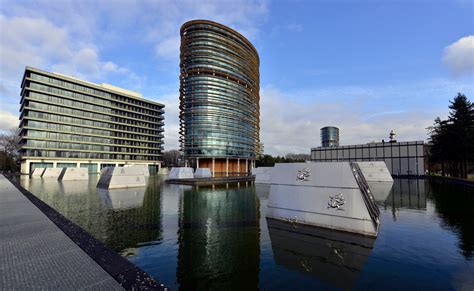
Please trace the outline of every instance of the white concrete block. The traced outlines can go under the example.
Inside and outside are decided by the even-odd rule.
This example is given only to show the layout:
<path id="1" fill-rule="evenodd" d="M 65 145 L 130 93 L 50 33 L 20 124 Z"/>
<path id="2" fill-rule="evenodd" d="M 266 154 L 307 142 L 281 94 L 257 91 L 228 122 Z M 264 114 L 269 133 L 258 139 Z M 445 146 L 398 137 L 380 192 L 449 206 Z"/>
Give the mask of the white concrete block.
<path id="1" fill-rule="evenodd" d="M 369 187 L 374 198 L 376 202 L 384 202 L 388 197 L 393 186 L 393 182 L 368 182 Z"/>
<path id="2" fill-rule="evenodd" d="M 137 164 L 135 165 L 126 165 L 123 167 L 135 167 L 141 169 L 142 169 L 143 174 L 145 177 L 149 177 L 150 176 L 149 171 L 148 165 L 144 164 Z"/>
<path id="3" fill-rule="evenodd" d="M 256 168 L 253 168 L 252 170 L 252 174 L 255 175 L 255 183 L 270 184 L 271 182 L 271 176 L 273 167 L 260 167 Z"/>
<path id="4" fill-rule="evenodd" d="M 190 179 L 194 178 L 193 169 L 188 167 L 173 167 L 171 170 L 169 177 L 169 179 Z"/>
<path id="5" fill-rule="evenodd" d="M 37 178 L 41 177 L 45 169 L 46 168 L 35 168 L 32 173 L 31 176 L 32 177 L 39 177 Z"/>
<path id="6" fill-rule="evenodd" d="M 372 161 L 368 162 L 357 162 L 367 182 L 393 182 L 393 179 L 384 161 Z"/>
<path id="7" fill-rule="evenodd" d="M 167 167 L 164 167 L 160 168 L 160 169 L 158 173 L 160 175 L 169 175 L 169 171 Z"/>
<path id="8" fill-rule="evenodd" d="M 276 164 L 272 172 L 272 183 L 268 200 L 267 217 L 277 219 L 289 221 L 300 224 L 304 224 L 373 236 L 377 236 L 379 220 L 371 217 L 362 192 L 357 182 L 350 164 L 346 162 L 330 162 L 328 163 L 300 163 Z"/>
<path id="9" fill-rule="evenodd" d="M 63 169 L 64 168 L 46 168 L 41 177 L 44 178 L 54 178 L 58 179 Z"/>
<path id="10" fill-rule="evenodd" d="M 142 167 L 129 166 L 125 167 L 106 167 L 101 171 L 101 175 L 99 181 L 97 185 L 98 188 L 109 189 L 123 188 L 142 187 L 146 186 L 146 179 L 144 175 Z"/>
<path id="11" fill-rule="evenodd" d="M 88 168 L 75 168 L 67 167 L 69 168 L 64 168 L 59 177 L 58 180 L 66 181 L 73 180 L 88 180 L 89 178 Z"/>
<path id="12" fill-rule="evenodd" d="M 194 175 L 194 178 L 211 178 L 212 176 L 211 172 L 209 168 L 196 168 Z"/>

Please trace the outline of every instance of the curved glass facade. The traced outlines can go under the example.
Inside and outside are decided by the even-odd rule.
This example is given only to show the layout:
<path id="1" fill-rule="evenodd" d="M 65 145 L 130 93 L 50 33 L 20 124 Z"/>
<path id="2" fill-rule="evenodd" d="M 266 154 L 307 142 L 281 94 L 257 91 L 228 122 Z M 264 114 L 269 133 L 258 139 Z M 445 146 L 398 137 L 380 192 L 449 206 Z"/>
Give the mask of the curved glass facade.
<path id="1" fill-rule="evenodd" d="M 321 139 L 322 147 L 335 147 L 339 146 L 339 130 L 337 127 L 327 126 L 329 127 L 325 127 L 321 128 Z"/>
<path id="2" fill-rule="evenodd" d="M 181 148 L 186 158 L 198 158 L 203 157 L 255 159 L 259 142 L 259 58 L 256 50 L 248 40 L 237 32 L 218 23 L 202 20 L 196 20 L 185 23 L 181 28 L 180 77 L 180 138 Z"/>

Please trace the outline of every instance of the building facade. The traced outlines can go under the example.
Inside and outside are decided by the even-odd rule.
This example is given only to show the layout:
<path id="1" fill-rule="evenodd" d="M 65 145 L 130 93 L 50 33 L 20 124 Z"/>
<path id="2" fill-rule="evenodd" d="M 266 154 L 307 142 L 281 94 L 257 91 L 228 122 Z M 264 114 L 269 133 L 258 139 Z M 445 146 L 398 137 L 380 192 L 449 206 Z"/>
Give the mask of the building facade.
<path id="1" fill-rule="evenodd" d="M 151 172 L 158 171 L 161 164 L 164 117 L 164 105 L 144 99 L 141 94 L 105 84 L 99 85 L 59 74 L 46 72 L 35 68 L 26 67 L 21 87 L 20 134 L 21 174 L 28 174 L 36 167 L 87 167 L 90 173 L 98 173 L 103 167 L 130 164 L 147 164 Z"/>
<path id="2" fill-rule="evenodd" d="M 339 146 L 339 128 L 331 126 L 329 126 L 321 128 L 320 132 L 321 136 L 321 146 L 324 147 L 335 147 Z"/>
<path id="3" fill-rule="evenodd" d="M 196 20 L 184 23 L 180 29 L 181 40 L 180 63 L 180 141 L 184 159 L 194 167 L 209 168 L 214 176 L 238 176 L 248 174 L 253 166 L 260 148 L 259 131 L 259 56 L 253 45 L 244 37 L 236 31 L 223 25 L 208 20 Z"/>
<path id="4" fill-rule="evenodd" d="M 318 162 L 347 161 L 385 161 L 390 173 L 394 176 L 399 176 L 410 175 L 417 176 L 425 174 L 425 162 L 424 141 L 412 141 L 410 142 L 384 142 L 332 147 L 317 147 L 311 149 L 311 162 Z"/>

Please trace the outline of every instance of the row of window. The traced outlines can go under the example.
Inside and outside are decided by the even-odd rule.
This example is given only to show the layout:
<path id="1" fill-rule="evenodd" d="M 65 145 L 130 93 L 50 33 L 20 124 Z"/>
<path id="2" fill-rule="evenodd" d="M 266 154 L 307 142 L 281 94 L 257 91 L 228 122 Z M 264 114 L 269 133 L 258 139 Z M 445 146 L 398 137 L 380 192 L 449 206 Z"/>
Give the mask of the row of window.
<path id="1" fill-rule="evenodd" d="M 161 110 L 161 107 L 157 105 L 127 97 L 98 90 L 88 87 L 83 86 L 65 81 L 37 74 L 37 73 L 30 72 L 30 78 L 44 82 L 75 90 L 84 92 L 89 94 L 93 94 L 99 96 L 132 104 L 142 108 L 150 108 L 154 110 Z"/>
<path id="2" fill-rule="evenodd" d="M 157 161 L 159 158 L 159 156 L 145 156 L 125 154 L 117 154 L 99 153 L 81 152 L 77 152 L 58 150 L 53 151 L 49 150 L 28 149 L 25 151 L 25 155 L 31 157 L 37 157 L 60 158 L 87 159 L 95 159 L 108 160 L 106 159 L 115 160 L 140 160 Z"/>
<path id="3" fill-rule="evenodd" d="M 152 123 L 158 123 L 162 121 L 157 118 L 148 117 L 139 113 L 132 113 L 118 110 L 106 107 L 94 105 L 88 103 L 73 101 L 69 99 L 58 97 L 46 95 L 34 92 L 29 92 L 28 97 L 33 99 L 40 100 L 53 103 L 89 110 L 98 111 L 105 114 L 110 114 L 114 119 L 124 123 L 129 123 L 129 118 L 123 118 L 128 117 L 137 119 L 145 121 Z M 119 118 L 116 117 L 119 116 Z"/>
<path id="4" fill-rule="evenodd" d="M 117 132 L 105 130 L 95 129 L 85 127 L 73 126 L 61 124 L 52 123 L 36 121 L 32 120 L 27 120 L 24 125 L 32 128 L 45 129 L 56 131 L 61 131 L 78 133 L 99 135 L 106 136 L 120 137 L 123 138 L 123 132 Z M 130 134 L 130 139 L 137 140 L 154 142 L 161 143 L 162 135 L 149 136 L 134 134 Z M 30 111 L 28 116 L 38 116 L 42 115 L 41 119 L 47 119 L 43 118 L 49 114 Z"/>
<path id="5" fill-rule="evenodd" d="M 141 133 L 152 135 L 158 134 L 161 129 L 160 127 L 159 130 L 154 129 L 142 128 L 133 126 L 129 126 L 121 125 L 90 120 L 59 115 L 28 110 L 27 116 L 47 120 L 70 123 L 78 125 L 91 126 L 109 129 Z M 36 108 L 42 110 L 52 111 L 50 105 L 46 105 L 34 102 L 29 102 L 28 106 L 31 108 Z M 54 111 L 57 112 L 57 110 Z"/>
<path id="6" fill-rule="evenodd" d="M 112 152 L 131 153 L 138 154 L 157 155 L 161 153 L 161 150 L 155 150 L 139 148 L 133 148 L 110 146 L 98 145 L 86 144 L 63 142 L 49 141 L 33 140 L 29 139 L 26 143 L 27 147 L 41 148 L 52 149 L 71 150 L 94 151 Z"/>
<path id="7" fill-rule="evenodd" d="M 53 132 L 42 131 L 32 130 L 28 130 L 26 136 L 35 138 L 70 141 L 86 142 L 93 143 L 101 143 L 115 145 L 132 146 L 136 147 L 149 148 L 154 149 L 155 147 L 160 148 L 160 144 L 153 144 L 144 142 L 115 139 L 78 135 L 61 133 Z"/>
<path id="8" fill-rule="evenodd" d="M 244 151 L 240 150 L 226 149 L 214 149 L 196 148 L 194 149 L 189 148 L 185 149 L 185 156 L 201 156 L 206 157 L 204 156 L 226 157 L 255 158 L 255 154 L 252 152 Z"/>

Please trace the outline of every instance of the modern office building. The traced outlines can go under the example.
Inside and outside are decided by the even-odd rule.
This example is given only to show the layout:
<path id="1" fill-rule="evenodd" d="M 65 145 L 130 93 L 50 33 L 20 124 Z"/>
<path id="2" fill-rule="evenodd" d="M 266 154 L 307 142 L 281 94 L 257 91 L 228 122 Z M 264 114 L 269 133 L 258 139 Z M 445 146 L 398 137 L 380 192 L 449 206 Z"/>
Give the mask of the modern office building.
<path id="1" fill-rule="evenodd" d="M 424 141 L 411 141 L 409 142 L 382 142 L 354 145 L 331 147 L 317 147 L 311 149 L 311 162 L 318 162 L 347 161 L 385 161 L 390 173 L 394 176 L 415 175 L 413 176 L 424 175 L 425 169 L 425 164 Z"/>
<path id="2" fill-rule="evenodd" d="M 259 57 L 255 48 L 246 38 L 236 31 L 223 25 L 208 20 L 194 20 L 183 24 L 180 31 L 181 38 L 180 67 L 180 141 L 185 160 L 191 163 L 193 167 L 209 168 L 214 176 L 247 175 L 253 166 L 260 148 L 259 129 Z"/>
<path id="3" fill-rule="evenodd" d="M 46 72 L 38 69 L 26 67 L 21 87 L 20 129 L 21 143 L 21 174 L 28 174 L 36 167 L 88 167 L 90 173 L 98 173 L 104 166 L 116 166 L 128 164 L 147 164 L 152 172 L 158 171 L 161 163 L 164 116 L 163 104 L 144 99 L 141 94 L 105 84 L 99 85 L 59 74 Z"/>
<path id="4" fill-rule="evenodd" d="M 339 128 L 332 126 L 329 126 L 321 128 L 320 133 L 321 131 L 321 141 L 322 147 L 335 147 L 339 146 Z"/>

